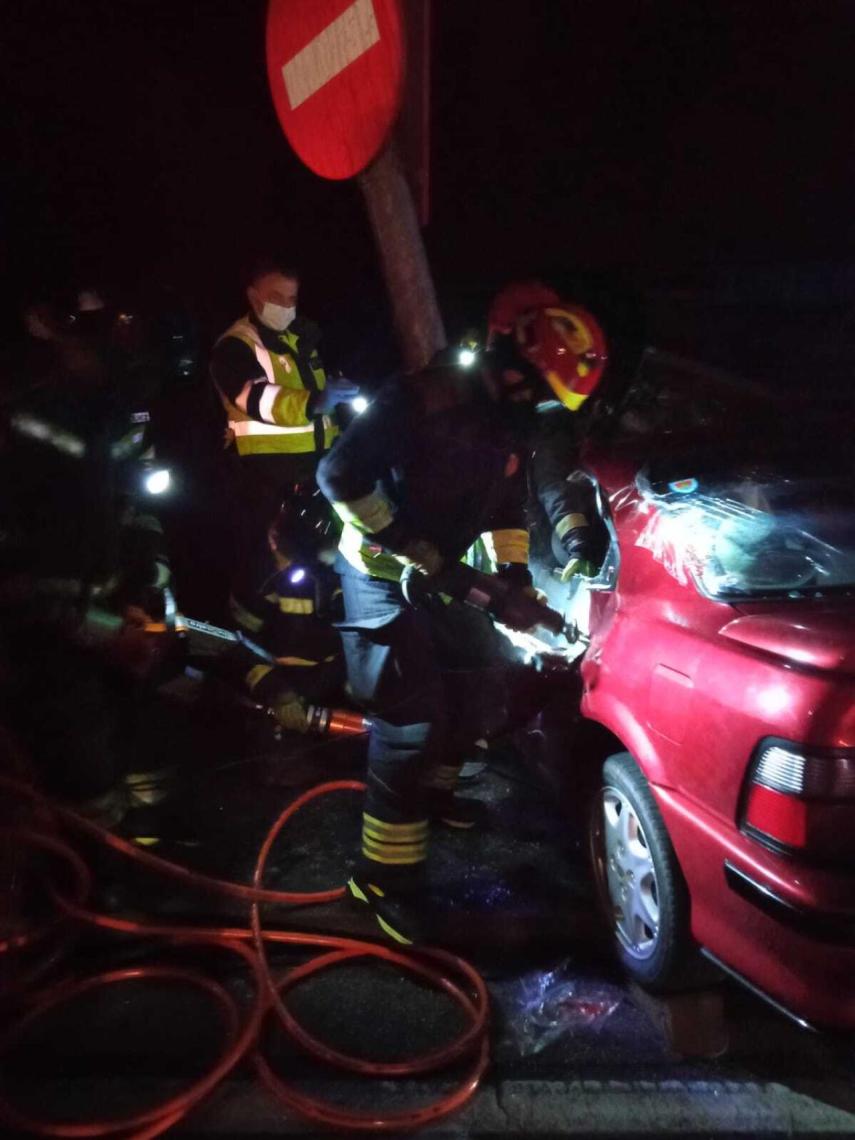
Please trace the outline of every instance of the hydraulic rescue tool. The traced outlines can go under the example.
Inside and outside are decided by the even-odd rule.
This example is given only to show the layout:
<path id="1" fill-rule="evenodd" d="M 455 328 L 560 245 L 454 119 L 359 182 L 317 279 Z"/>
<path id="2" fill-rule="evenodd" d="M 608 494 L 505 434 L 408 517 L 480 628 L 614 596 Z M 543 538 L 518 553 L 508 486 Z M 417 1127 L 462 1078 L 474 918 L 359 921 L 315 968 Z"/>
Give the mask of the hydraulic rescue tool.
<path id="1" fill-rule="evenodd" d="M 306 709 L 307 731 L 314 734 L 336 736 L 350 736 L 363 735 L 370 730 L 370 721 L 359 712 L 340 708 L 329 708 L 316 705 L 308 705 Z M 276 660 L 262 648 L 242 635 L 207 622 L 182 616 L 178 620 L 178 626 L 203 641 L 212 642 L 242 643 L 248 646 L 261 657 L 270 661 Z M 271 710 L 264 710 L 271 715 Z"/>
<path id="2" fill-rule="evenodd" d="M 401 585 L 405 598 L 411 605 L 417 605 L 425 596 L 438 594 L 444 595 L 484 611 L 499 622 L 513 630 L 529 630 L 538 625 L 558 636 L 563 636 L 569 644 L 587 644 L 589 640 L 575 622 L 565 620 L 563 616 L 540 601 L 534 593 L 497 575 L 483 573 L 463 563 L 455 563 L 428 577 L 414 566 L 407 566 L 402 576 Z"/>

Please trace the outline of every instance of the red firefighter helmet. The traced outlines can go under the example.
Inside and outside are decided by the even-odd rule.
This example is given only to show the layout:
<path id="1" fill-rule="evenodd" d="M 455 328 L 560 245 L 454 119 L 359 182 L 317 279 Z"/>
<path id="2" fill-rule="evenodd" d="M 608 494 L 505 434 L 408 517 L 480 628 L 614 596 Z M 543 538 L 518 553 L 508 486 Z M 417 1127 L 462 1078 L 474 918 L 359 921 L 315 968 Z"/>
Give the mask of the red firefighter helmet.
<path id="1" fill-rule="evenodd" d="M 537 281 L 515 283 L 503 289 L 494 300 L 489 313 L 490 339 L 499 334 L 513 334 L 519 354 L 531 363 L 547 382 L 557 398 L 571 411 L 577 411 L 598 386 L 608 362 L 607 344 L 601 328 L 593 316 L 580 306 L 562 301 L 555 292 Z"/>

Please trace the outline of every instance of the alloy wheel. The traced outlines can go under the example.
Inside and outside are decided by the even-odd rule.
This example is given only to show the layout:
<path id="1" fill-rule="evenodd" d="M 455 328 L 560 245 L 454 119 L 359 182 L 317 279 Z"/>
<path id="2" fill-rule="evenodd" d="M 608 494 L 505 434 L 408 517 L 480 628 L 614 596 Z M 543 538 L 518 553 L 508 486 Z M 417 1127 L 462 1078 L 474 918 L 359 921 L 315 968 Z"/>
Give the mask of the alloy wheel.
<path id="1" fill-rule="evenodd" d="M 600 853 L 597 862 L 603 892 L 610 910 L 616 935 L 626 952 L 632 957 L 641 960 L 650 958 L 656 950 L 660 924 L 659 893 L 655 868 L 644 830 L 636 810 L 623 792 L 612 786 L 606 786 L 601 792 L 601 820 L 598 825 Z"/>

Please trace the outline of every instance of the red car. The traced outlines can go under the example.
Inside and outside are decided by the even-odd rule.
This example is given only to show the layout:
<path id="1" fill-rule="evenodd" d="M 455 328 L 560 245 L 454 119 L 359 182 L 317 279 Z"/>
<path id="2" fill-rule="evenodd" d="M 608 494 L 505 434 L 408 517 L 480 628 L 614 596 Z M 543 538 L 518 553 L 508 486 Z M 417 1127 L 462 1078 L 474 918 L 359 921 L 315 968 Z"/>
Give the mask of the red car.
<path id="1" fill-rule="evenodd" d="M 804 1023 L 855 1029 L 855 494 L 850 443 L 838 450 L 833 425 L 816 425 L 736 382 L 649 350 L 636 380 L 603 431 L 594 426 L 582 451 L 608 550 L 599 576 L 575 592 L 569 609 L 590 631 L 591 643 L 581 663 L 581 708 L 588 736 L 595 740 L 598 776 L 590 837 L 596 879 L 623 966 L 641 983 L 663 988 L 676 982 L 696 949 Z"/>

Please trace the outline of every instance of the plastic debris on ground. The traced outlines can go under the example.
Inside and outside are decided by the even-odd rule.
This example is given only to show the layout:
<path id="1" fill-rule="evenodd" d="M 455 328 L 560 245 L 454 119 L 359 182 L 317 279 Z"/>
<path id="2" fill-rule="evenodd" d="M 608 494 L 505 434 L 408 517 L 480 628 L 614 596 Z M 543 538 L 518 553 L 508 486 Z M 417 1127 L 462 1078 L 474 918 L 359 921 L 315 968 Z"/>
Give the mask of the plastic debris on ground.
<path id="1" fill-rule="evenodd" d="M 552 969 L 535 971 L 514 979 L 491 984 L 495 1004 L 502 1011 L 507 1039 L 516 1047 L 520 1056 L 536 1055 L 564 1035 L 582 1030 L 598 1031 L 620 1004 L 623 994 L 619 986 L 587 975 L 574 966 L 568 958 Z"/>

